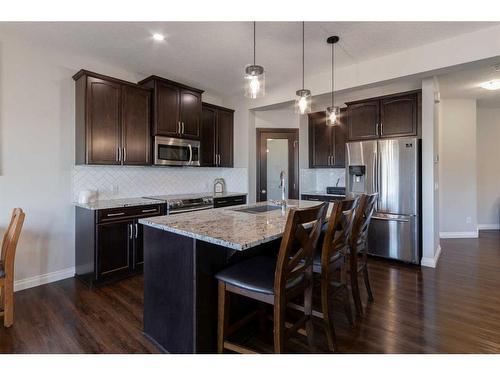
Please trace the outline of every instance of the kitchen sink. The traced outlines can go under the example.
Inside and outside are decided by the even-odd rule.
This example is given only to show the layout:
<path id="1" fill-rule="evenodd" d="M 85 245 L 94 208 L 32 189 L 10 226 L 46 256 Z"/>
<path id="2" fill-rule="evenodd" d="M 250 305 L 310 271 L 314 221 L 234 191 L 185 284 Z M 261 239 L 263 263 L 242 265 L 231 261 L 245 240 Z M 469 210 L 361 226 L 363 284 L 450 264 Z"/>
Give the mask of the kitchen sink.
<path id="1" fill-rule="evenodd" d="M 267 212 L 281 209 L 281 206 L 271 205 L 260 205 L 262 206 L 248 207 L 236 209 L 233 209 L 233 211 L 249 213 L 253 213 L 254 214 Z"/>

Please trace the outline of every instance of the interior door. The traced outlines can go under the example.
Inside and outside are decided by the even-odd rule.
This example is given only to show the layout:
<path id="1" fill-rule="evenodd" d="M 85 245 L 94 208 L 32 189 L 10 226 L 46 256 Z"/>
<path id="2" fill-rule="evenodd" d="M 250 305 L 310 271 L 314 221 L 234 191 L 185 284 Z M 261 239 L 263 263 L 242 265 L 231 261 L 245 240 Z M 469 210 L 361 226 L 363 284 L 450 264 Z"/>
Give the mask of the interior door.
<path id="1" fill-rule="evenodd" d="M 331 168 L 332 142 L 332 127 L 326 125 L 326 113 L 322 111 L 320 112 L 311 113 L 308 115 L 309 121 L 309 160 L 310 168 Z"/>
<path id="2" fill-rule="evenodd" d="M 299 184 L 298 177 L 298 153 L 299 149 L 298 136 L 298 129 L 268 129 L 262 128 L 257 130 L 257 135 L 258 147 L 257 154 L 258 158 L 257 163 L 257 201 L 276 200 L 281 200 L 280 181 L 280 174 L 283 170 L 286 176 L 285 187 L 285 198 L 290 199 L 298 199 Z"/>
<path id="3" fill-rule="evenodd" d="M 218 166 L 222 167 L 231 168 L 233 167 L 233 132 L 234 122 L 233 118 L 234 116 L 233 112 L 228 111 L 218 110 L 217 119 L 217 152 L 219 160 L 218 161 Z"/>
<path id="4" fill-rule="evenodd" d="M 87 116 L 88 120 L 87 127 L 87 164 L 105 164 L 107 165 L 120 164 L 119 155 L 121 144 L 121 123 L 120 119 L 121 103 L 121 85 L 117 83 L 103 80 L 98 78 L 88 77 L 88 99 Z"/>
<path id="5" fill-rule="evenodd" d="M 124 149 L 122 159 L 124 165 L 146 165 L 150 164 L 150 143 L 151 139 L 150 132 L 150 94 L 149 90 L 127 86 L 123 86 L 122 114 L 122 145 Z"/>
<path id="6" fill-rule="evenodd" d="M 180 131 L 179 104 L 180 96 L 178 87 L 161 82 L 156 82 L 157 88 L 155 115 L 155 135 L 170 136 L 178 136 Z"/>
<path id="7" fill-rule="evenodd" d="M 193 139 L 200 139 L 200 134 L 202 107 L 201 95 L 199 93 L 189 90 L 182 89 L 180 92 L 180 120 L 182 124 L 182 136 Z"/>

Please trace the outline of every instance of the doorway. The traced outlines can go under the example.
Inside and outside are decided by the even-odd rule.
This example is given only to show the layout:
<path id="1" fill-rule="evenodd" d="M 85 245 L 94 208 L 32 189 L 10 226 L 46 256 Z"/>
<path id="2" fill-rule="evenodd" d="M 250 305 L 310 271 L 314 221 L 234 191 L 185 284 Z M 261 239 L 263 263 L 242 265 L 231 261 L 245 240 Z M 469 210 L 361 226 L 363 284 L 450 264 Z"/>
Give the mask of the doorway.
<path id="1" fill-rule="evenodd" d="M 269 200 L 281 200 L 280 179 L 280 174 L 283 170 L 285 174 L 285 197 L 289 199 L 298 199 L 299 185 L 299 144 L 298 140 L 299 136 L 299 128 L 256 128 L 257 133 L 256 137 L 257 141 L 257 172 L 256 176 L 257 186 L 256 198 L 257 202 Z"/>

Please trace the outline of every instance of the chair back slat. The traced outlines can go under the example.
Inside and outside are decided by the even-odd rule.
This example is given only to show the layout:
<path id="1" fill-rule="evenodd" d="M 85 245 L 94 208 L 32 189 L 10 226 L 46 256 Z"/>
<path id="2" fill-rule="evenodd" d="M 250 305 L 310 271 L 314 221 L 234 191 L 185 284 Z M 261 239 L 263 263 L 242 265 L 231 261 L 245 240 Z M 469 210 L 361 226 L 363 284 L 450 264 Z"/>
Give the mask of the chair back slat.
<path id="1" fill-rule="evenodd" d="M 18 208 L 15 208 L 12 213 L 11 220 L 7 229 L 3 237 L 1 253 L 1 260 L 6 276 L 10 278 L 13 277 L 15 254 L 22 227 L 24 222 L 25 215 L 22 209 Z"/>
<path id="2" fill-rule="evenodd" d="M 351 200 L 339 201 L 335 202 L 329 219 L 322 250 L 321 259 L 322 274 L 325 274 L 329 272 L 332 261 L 336 259 L 339 251 L 346 255 L 353 224 L 355 210 L 358 203 L 358 199 L 353 199 Z"/>
<path id="3" fill-rule="evenodd" d="M 284 292 L 286 288 L 287 282 L 295 279 L 308 272 L 312 272 L 312 264 L 313 256 L 321 231 L 328 207 L 327 202 L 320 205 L 303 209 L 291 208 L 287 220 L 284 233 L 279 250 L 275 276 L 275 294 Z"/>
<path id="4" fill-rule="evenodd" d="M 359 202 L 358 207 L 356 210 L 354 224 L 352 234 L 352 242 L 351 246 L 354 250 L 358 249 L 359 245 L 365 245 L 368 237 L 368 232 L 371 219 L 375 209 L 375 204 L 378 197 L 378 193 L 374 193 L 369 195 L 365 194 L 362 195 Z"/>

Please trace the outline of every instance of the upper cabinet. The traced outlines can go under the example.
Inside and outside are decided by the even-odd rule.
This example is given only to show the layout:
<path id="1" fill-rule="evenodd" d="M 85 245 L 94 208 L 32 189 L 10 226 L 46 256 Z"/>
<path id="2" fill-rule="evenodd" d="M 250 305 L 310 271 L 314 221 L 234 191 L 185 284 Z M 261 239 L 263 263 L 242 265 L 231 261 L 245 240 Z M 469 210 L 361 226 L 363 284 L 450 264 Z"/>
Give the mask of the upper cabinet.
<path id="1" fill-rule="evenodd" d="M 385 138 L 405 136 L 416 136 L 418 132 L 420 97 L 420 92 L 415 91 L 407 93 L 398 94 L 355 102 L 347 103 L 348 117 L 347 127 L 348 131 L 347 137 L 349 141 L 360 141 L 370 139 Z"/>
<path id="2" fill-rule="evenodd" d="M 76 137 L 75 158 L 76 164 L 137 165 L 150 165 L 150 91 L 131 83 L 87 71 L 81 70 L 73 77 L 76 82 L 76 99 L 75 103 Z"/>
<path id="3" fill-rule="evenodd" d="M 201 136 L 202 106 L 202 95 L 203 91 L 156 76 L 151 76 L 139 82 L 139 85 L 151 89 L 153 93 L 153 112 L 152 135 L 186 138 L 199 140 Z"/>
<path id="4" fill-rule="evenodd" d="M 328 126 L 326 122 L 326 112 L 322 111 L 309 114 L 309 162 L 310 168 L 343 168 L 345 161 L 345 137 L 346 109 L 342 107 L 337 125 L 333 126 Z"/>
<path id="5" fill-rule="evenodd" d="M 233 167 L 234 117 L 234 110 L 229 109 L 207 103 L 203 103 L 202 113 L 201 142 L 200 146 L 201 150 L 201 158 L 200 162 L 202 166 Z"/>

